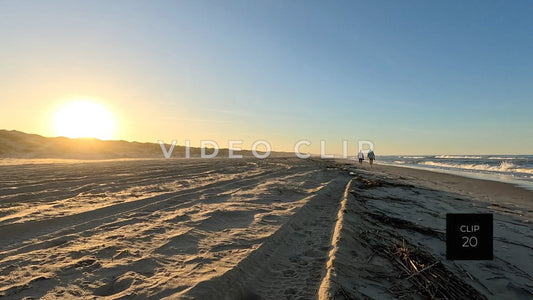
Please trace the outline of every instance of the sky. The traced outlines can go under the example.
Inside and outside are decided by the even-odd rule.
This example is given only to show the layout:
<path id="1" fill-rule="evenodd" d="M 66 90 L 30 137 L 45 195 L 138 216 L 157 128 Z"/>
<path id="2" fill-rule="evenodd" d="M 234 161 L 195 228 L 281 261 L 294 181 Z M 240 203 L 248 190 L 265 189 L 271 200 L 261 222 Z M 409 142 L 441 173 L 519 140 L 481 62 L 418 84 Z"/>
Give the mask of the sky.
<path id="1" fill-rule="evenodd" d="M 0 1 L 0 128 L 53 136 L 53 113 L 74 99 L 88 97 L 106 106 L 116 118 L 115 139 L 148 142 L 177 140 L 180 145 L 187 139 L 195 146 L 203 139 L 216 140 L 221 147 L 227 147 L 227 140 L 243 140 L 242 148 L 249 148 L 256 139 L 268 140 L 274 150 L 291 151 L 295 142 L 307 138 L 313 145 L 302 149 L 318 154 L 321 140 L 327 140 L 327 152 L 340 153 L 343 140 L 349 140 L 349 153 L 356 152 L 358 140 L 372 140 L 377 154 L 533 154 L 533 1 L 119 1 Z"/>

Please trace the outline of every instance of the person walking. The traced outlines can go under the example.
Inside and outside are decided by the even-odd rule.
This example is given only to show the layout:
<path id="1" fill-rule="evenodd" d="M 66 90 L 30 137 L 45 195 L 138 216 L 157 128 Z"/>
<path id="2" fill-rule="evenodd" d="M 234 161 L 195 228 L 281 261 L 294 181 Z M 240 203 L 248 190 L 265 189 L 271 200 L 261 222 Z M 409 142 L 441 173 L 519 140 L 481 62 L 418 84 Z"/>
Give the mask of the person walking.
<path id="1" fill-rule="evenodd" d="M 361 149 L 358 154 L 359 163 L 362 164 L 362 163 L 364 159 L 364 155 Z"/>
<path id="2" fill-rule="evenodd" d="M 375 159 L 375 155 L 372 149 L 371 148 L 367 155 L 367 158 L 368 156 L 370 166 L 371 166 L 372 168 L 373 162 Z"/>

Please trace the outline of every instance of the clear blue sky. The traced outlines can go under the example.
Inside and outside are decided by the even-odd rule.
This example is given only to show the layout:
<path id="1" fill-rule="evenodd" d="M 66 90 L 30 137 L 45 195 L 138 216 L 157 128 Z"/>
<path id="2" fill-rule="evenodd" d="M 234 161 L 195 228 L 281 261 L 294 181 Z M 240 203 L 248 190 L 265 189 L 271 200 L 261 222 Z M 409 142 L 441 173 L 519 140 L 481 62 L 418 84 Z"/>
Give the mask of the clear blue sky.
<path id="1" fill-rule="evenodd" d="M 54 103 L 71 95 L 87 95 L 107 102 L 122 118 L 120 139 L 150 141 L 190 138 L 195 143 L 200 139 L 218 139 L 223 147 L 226 139 L 245 139 L 245 148 L 256 139 L 269 139 L 276 150 L 290 150 L 294 141 L 305 138 L 313 142 L 312 151 L 316 152 L 320 139 L 326 139 L 333 152 L 339 152 L 341 140 L 372 139 L 379 154 L 533 154 L 533 5 L 530 1 L 140 1 L 0 1 L 0 103 L 5 109 L 0 110 L 0 128 L 15 129 L 49 135 L 46 114 Z"/>

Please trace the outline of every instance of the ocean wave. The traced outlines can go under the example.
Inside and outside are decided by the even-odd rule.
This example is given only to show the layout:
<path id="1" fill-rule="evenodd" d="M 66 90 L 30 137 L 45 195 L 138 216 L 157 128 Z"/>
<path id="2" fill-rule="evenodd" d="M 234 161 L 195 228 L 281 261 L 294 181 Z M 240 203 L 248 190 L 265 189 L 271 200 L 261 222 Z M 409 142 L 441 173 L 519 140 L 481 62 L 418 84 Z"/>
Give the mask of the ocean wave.
<path id="1" fill-rule="evenodd" d="M 448 168 L 468 170 L 478 171 L 497 172 L 508 173 L 512 173 L 533 174 L 533 169 L 523 168 L 518 167 L 512 163 L 504 161 L 499 165 L 493 166 L 486 164 L 463 164 L 443 163 L 430 161 L 429 161 L 419 163 L 425 165 L 436 167 Z"/>
<path id="2" fill-rule="evenodd" d="M 394 161 L 394 163 L 400 164 L 404 164 L 407 162 L 403 161 L 399 161 L 398 160 Z"/>
<path id="3" fill-rule="evenodd" d="M 473 156 L 463 155 L 465 156 L 457 155 L 438 155 L 434 157 L 438 159 L 483 159 L 483 157 L 481 156 Z"/>
<path id="4" fill-rule="evenodd" d="M 415 159 L 422 159 L 427 157 L 424 156 L 399 156 L 399 158 Z"/>
<path id="5" fill-rule="evenodd" d="M 514 157 L 489 157 L 486 159 L 493 160 L 515 160 L 519 158 Z"/>
<path id="6" fill-rule="evenodd" d="M 532 174 L 533 174 L 533 169 L 523 168 L 519 168 L 515 169 L 515 172 L 519 173 Z"/>

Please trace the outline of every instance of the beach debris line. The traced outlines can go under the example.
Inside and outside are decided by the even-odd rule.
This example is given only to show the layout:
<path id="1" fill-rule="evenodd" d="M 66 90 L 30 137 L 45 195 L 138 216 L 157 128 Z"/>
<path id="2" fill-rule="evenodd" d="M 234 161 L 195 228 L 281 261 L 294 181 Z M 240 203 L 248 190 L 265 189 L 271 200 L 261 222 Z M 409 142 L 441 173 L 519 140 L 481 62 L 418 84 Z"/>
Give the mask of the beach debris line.
<path id="1" fill-rule="evenodd" d="M 457 274 L 445 266 L 440 259 L 422 246 L 412 244 L 404 236 L 401 230 L 411 231 L 443 241 L 444 233 L 435 230 L 388 214 L 371 204 L 373 199 L 361 196 L 362 191 L 379 188 L 391 188 L 410 189 L 412 186 L 393 181 L 385 180 L 374 175 L 355 172 L 353 183 L 349 191 L 353 200 L 348 202 L 347 213 L 353 216 L 347 222 L 356 222 L 356 224 L 345 224 L 346 228 L 358 228 L 351 245 L 363 248 L 352 248 L 352 252 L 356 251 L 359 255 L 366 253 L 358 263 L 365 278 L 371 282 L 380 281 L 390 282 L 383 291 L 395 298 L 412 298 L 414 294 L 430 299 L 488 299 Z M 368 296 L 366 292 L 338 284 L 336 296 L 345 299 L 353 299 L 359 296 Z M 383 266 L 380 270 L 371 268 L 375 263 Z M 389 271 L 385 272 L 388 264 Z M 344 272 L 340 268 L 337 272 Z"/>
<path id="2" fill-rule="evenodd" d="M 446 268 L 441 262 L 427 251 L 420 247 L 414 246 L 407 242 L 402 235 L 392 229 L 395 225 L 395 222 L 387 224 L 386 219 L 380 218 L 379 219 L 383 226 L 372 227 L 381 229 L 367 229 L 360 232 L 359 237 L 366 242 L 369 247 L 374 250 L 367 260 L 368 263 L 377 255 L 387 258 L 399 271 L 400 276 L 392 281 L 392 287 L 387 291 L 393 296 L 399 298 L 405 297 L 413 294 L 414 290 L 419 294 L 432 299 L 438 298 L 443 299 L 487 299 L 475 289 Z M 367 214 L 372 220 L 374 215 Z"/>
<path id="3" fill-rule="evenodd" d="M 488 299 L 472 287 L 461 280 L 454 274 L 448 271 L 441 262 L 428 253 L 417 247 L 410 246 L 403 238 L 401 244 L 393 242 L 391 247 L 385 249 L 384 251 L 393 263 L 399 267 L 405 275 L 399 280 L 409 280 L 418 290 L 422 294 L 432 299 L 438 298 L 449 299 Z M 404 292 L 400 290 L 395 290 L 398 284 L 395 284 L 389 291 L 394 295 L 399 297 Z"/>

